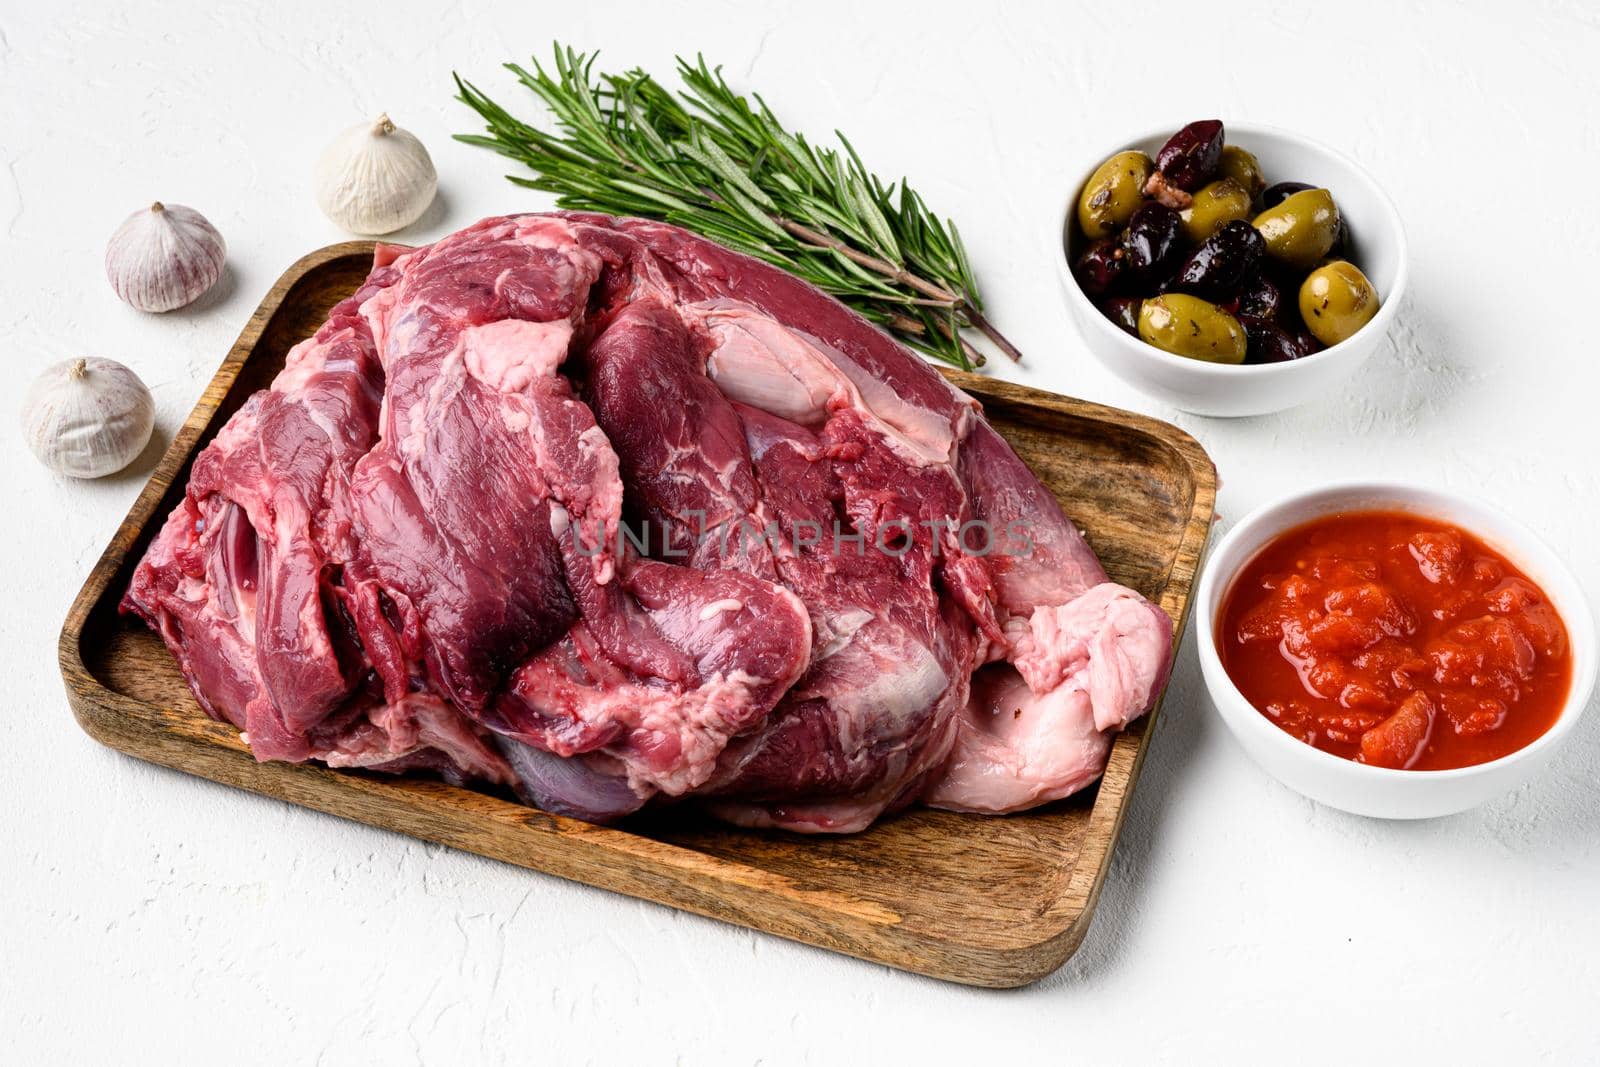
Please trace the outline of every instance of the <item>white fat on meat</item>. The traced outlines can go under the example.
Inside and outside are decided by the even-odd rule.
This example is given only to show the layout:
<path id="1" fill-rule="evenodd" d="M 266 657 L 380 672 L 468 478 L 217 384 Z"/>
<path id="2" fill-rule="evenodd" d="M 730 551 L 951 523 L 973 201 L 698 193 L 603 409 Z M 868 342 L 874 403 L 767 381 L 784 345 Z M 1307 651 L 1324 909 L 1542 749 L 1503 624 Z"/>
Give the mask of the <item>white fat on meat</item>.
<path id="1" fill-rule="evenodd" d="M 504 393 L 516 393 L 528 389 L 536 379 L 551 376 L 566 357 L 574 331 L 571 323 L 565 320 L 542 322 L 509 319 L 462 329 L 458 342 L 467 372 L 494 390 Z"/>
<path id="2" fill-rule="evenodd" d="M 955 747 L 942 775 L 922 798 L 928 806 L 954 811 L 1000 814 L 1023 810 L 1070 795 L 1094 782 L 1102 773 L 1115 734 L 1095 728 L 1087 692 L 1065 686 L 1037 695 L 1015 670 L 1003 664 L 983 668 L 972 680 L 972 696 L 958 724 Z"/>
<path id="3" fill-rule="evenodd" d="M 740 611 L 743 607 L 742 600 L 727 598 L 706 605 L 698 612 L 698 620 L 703 621 L 709 621 L 724 613 Z"/>
<path id="4" fill-rule="evenodd" d="M 1074 793 L 1100 776 L 1114 733 L 1151 704 L 1166 675 L 1171 622 L 1164 613 L 1124 586 L 1103 582 L 1065 604 L 1037 607 L 1029 618 L 1007 620 L 1010 664 L 993 664 L 974 675 L 972 696 L 957 725 L 956 743 L 943 774 L 922 798 L 929 806 L 961 811 L 1003 813 L 1025 809 Z"/>
<path id="5" fill-rule="evenodd" d="M 919 466 L 950 462 L 957 435 L 949 419 L 925 407 L 904 401 L 885 383 L 867 375 L 820 340 L 786 326 L 759 311 L 733 301 L 721 300 L 679 307 L 687 320 L 699 323 L 714 340 L 706 365 L 707 374 L 728 398 L 810 428 L 819 427 L 837 408 L 852 407 L 864 414 L 897 453 Z"/>
<path id="6" fill-rule="evenodd" d="M 1066 604 L 1036 607 L 1024 628 L 1010 622 L 1013 648 L 1009 659 L 1035 693 L 1045 694 L 1067 686 L 1082 691 L 1089 697 L 1093 723 L 1100 730 L 1120 728 L 1150 704 L 1166 672 L 1165 650 L 1170 639 L 1171 624 L 1167 616 L 1133 591 L 1112 583 L 1101 583 Z"/>

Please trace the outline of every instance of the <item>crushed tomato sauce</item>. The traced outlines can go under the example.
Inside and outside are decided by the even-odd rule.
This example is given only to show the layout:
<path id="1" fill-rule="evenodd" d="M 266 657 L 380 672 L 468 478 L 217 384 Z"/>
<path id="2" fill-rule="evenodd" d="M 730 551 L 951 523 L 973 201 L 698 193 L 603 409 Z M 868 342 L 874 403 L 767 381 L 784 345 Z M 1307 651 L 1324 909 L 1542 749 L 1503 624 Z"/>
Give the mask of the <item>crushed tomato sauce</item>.
<path id="1" fill-rule="evenodd" d="M 1554 725 L 1571 686 L 1571 664 L 1566 627 L 1542 590 L 1500 554 L 1462 528 L 1402 512 L 1371 511 L 1332 515 L 1288 530 L 1270 543 L 1243 569 L 1224 598 L 1217 628 L 1218 653 L 1228 674 L 1246 698 L 1284 731 L 1324 751 L 1371 765 L 1435 771 L 1484 763 L 1525 747 Z"/>

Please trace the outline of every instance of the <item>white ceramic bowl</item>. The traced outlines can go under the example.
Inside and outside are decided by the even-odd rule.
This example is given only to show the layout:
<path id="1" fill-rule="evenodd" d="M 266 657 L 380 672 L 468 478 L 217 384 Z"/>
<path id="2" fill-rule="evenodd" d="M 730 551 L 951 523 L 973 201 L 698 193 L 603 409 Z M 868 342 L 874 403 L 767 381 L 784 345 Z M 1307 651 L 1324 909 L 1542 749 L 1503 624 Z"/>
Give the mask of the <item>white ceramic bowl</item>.
<path id="1" fill-rule="evenodd" d="M 1596 628 L 1587 600 L 1572 573 L 1533 533 L 1499 510 L 1454 493 L 1402 483 L 1353 481 L 1296 494 L 1256 510 L 1232 529 L 1215 547 L 1199 586 L 1196 609 L 1198 650 L 1204 678 L 1215 709 L 1248 754 L 1280 782 L 1324 804 L 1360 815 L 1399 819 L 1425 818 L 1460 812 L 1513 789 L 1543 767 L 1575 727 L 1593 691 L 1596 674 Z M 1222 599 L 1241 569 L 1269 542 L 1288 528 L 1334 513 L 1371 509 L 1401 510 L 1452 523 L 1472 533 L 1503 554 L 1545 591 L 1567 627 L 1573 663 L 1571 691 L 1556 723 L 1530 745 L 1494 761 L 1457 769 L 1433 771 L 1398 770 L 1359 764 L 1319 750 L 1280 729 L 1247 701 L 1228 677 L 1217 652 L 1215 630 Z"/>
<path id="2" fill-rule="evenodd" d="M 1153 156 L 1180 124 L 1170 125 L 1094 154 L 1078 174 L 1065 199 L 1054 233 L 1054 259 L 1066 301 L 1091 352 L 1117 376 L 1152 397 L 1196 414 L 1231 417 L 1257 415 L 1283 410 L 1330 393 L 1377 350 L 1404 297 L 1407 282 L 1406 245 L 1402 224 L 1392 203 L 1369 176 L 1345 155 L 1283 130 L 1240 123 L 1225 123 L 1226 140 L 1256 154 L 1268 183 L 1299 181 L 1328 187 L 1348 224 L 1352 245 L 1351 256 L 1377 288 L 1381 304 L 1376 317 L 1350 339 L 1300 360 L 1276 364 L 1229 366 L 1188 359 L 1159 350 L 1120 330 L 1099 312 L 1074 279 L 1070 265 L 1088 241 L 1077 231 L 1076 205 L 1083 186 L 1103 160 L 1120 151 L 1141 150 Z M 1285 299 L 1297 299 L 1297 293 L 1285 292 Z"/>

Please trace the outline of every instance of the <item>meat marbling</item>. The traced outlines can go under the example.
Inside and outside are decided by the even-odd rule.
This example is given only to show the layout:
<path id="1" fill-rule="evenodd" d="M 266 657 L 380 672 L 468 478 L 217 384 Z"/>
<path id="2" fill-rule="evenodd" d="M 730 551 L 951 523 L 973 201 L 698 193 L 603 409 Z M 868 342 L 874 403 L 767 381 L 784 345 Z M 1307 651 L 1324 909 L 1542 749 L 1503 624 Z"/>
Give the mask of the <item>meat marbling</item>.
<path id="1" fill-rule="evenodd" d="M 493 217 L 419 250 L 381 247 L 368 282 L 292 353 L 272 387 L 251 397 L 196 460 L 185 497 L 152 543 L 122 602 L 164 638 L 204 710 L 238 727 L 259 759 L 303 760 L 512 786 L 533 804 L 594 821 L 616 819 L 655 799 L 689 798 L 738 825 L 849 833 L 913 802 L 997 814 L 1046 803 L 1095 781 L 1114 732 L 1148 708 L 1167 677 L 1171 627 L 1162 611 L 1108 579 L 1077 529 L 966 396 L 883 332 L 799 279 L 669 225 L 583 213 Z"/>

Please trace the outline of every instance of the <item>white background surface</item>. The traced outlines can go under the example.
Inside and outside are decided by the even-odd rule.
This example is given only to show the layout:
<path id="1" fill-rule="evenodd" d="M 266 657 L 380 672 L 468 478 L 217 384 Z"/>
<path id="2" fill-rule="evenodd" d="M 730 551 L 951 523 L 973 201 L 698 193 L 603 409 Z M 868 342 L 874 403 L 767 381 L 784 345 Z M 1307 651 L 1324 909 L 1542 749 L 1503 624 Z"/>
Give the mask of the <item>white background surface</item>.
<path id="1" fill-rule="evenodd" d="M 84 353 L 125 360 L 154 387 L 165 442 L 274 278 L 304 251 L 340 239 L 308 190 L 311 162 L 336 130 L 382 109 L 426 140 L 440 170 L 441 204 L 400 240 L 429 240 L 487 214 L 543 206 L 540 196 L 506 184 L 498 158 L 447 140 L 473 117 L 451 99 L 454 68 L 531 117 L 541 113 L 496 67 L 564 40 L 667 75 L 675 52 L 702 50 L 799 128 L 820 136 L 838 124 L 884 177 L 909 173 L 932 205 L 960 220 L 997 321 L 1029 356 L 1005 377 L 1174 419 L 1210 448 L 1223 475 L 1222 522 L 1310 480 L 1396 474 L 1480 492 L 1542 531 L 1592 592 L 1599 587 L 1595 316 L 1600 12 L 1577 1 L 1469 7 L 1409 3 L 1116 5 L 834 4 L 433 3 L 392 1 L 365 13 L 343 3 L 97 5 L 0 0 L 0 358 L 13 400 L 46 363 Z M 146 765 L 94 745 L 72 723 L 55 665 L 54 638 L 68 603 L 150 469 L 87 485 L 60 482 L 35 465 L 10 420 L 0 425 L 0 543 L 4 543 L 0 751 L 0 1061 L 217 1063 L 725 1062 L 1345 1060 L 1591 1062 L 1600 1054 L 1600 716 L 1592 714 L 1539 781 L 1477 812 L 1419 825 L 1384 825 L 1319 808 L 1269 781 L 1236 748 L 1205 704 L 1192 647 L 1185 647 L 1094 925 L 1078 957 L 1034 988 L 1001 994 L 948 986 L 390 835 Z M 1126 390 L 1087 359 L 1067 320 L 1048 261 L 1050 222 L 1087 152 L 1135 130 L 1212 115 L 1286 126 L 1347 150 L 1393 194 L 1412 239 L 1413 291 L 1389 345 L 1343 392 L 1284 415 L 1226 423 L 1175 415 Z M 197 308 L 152 318 L 118 304 L 100 272 L 103 243 L 124 215 L 157 197 L 202 209 L 229 240 L 229 275 Z"/>

